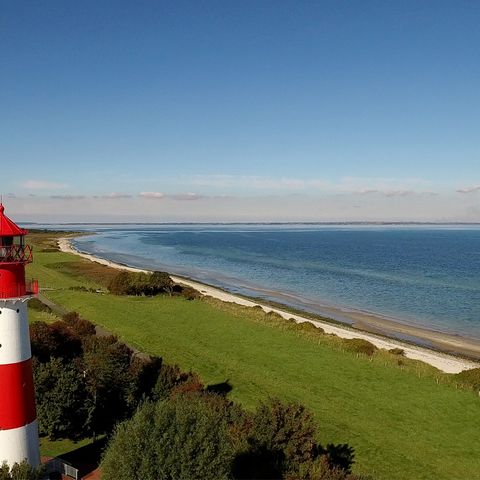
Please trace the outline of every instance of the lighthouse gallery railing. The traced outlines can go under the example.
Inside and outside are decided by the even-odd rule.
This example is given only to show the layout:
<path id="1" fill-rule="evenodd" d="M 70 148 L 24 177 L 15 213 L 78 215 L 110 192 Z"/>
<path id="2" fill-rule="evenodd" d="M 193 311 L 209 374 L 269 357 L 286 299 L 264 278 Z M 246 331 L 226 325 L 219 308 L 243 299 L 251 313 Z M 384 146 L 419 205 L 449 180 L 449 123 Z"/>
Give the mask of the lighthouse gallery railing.
<path id="1" fill-rule="evenodd" d="M 28 245 L 12 245 L 8 246 L 0 246 L 0 263 L 18 263 L 16 262 L 25 263 L 29 263 L 33 260 L 32 248 Z"/>

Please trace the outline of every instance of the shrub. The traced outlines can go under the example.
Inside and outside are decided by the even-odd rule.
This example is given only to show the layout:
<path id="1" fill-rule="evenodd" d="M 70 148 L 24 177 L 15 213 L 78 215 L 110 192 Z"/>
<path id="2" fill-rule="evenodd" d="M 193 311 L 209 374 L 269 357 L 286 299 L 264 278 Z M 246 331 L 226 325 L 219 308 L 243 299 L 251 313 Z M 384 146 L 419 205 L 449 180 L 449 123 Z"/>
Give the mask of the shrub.
<path id="1" fill-rule="evenodd" d="M 132 278 L 132 274 L 126 271 L 122 271 L 113 278 L 109 284 L 109 288 L 110 292 L 116 295 L 123 295 L 130 294 L 131 285 L 133 280 Z"/>
<path id="2" fill-rule="evenodd" d="M 150 296 L 162 293 L 167 293 L 172 294 L 173 290 L 173 282 L 167 272 L 155 272 L 151 273 L 141 272 L 132 272 L 122 271 L 115 276 L 111 281 L 109 285 L 110 292 L 117 295 L 143 295 Z"/>
<path id="3" fill-rule="evenodd" d="M 352 339 L 343 339 L 342 343 L 346 350 L 357 353 L 362 354 L 369 356 L 373 355 L 378 348 L 370 342 L 364 339 L 356 338 Z"/>
<path id="4" fill-rule="evenodd" d="M 404 356 L 405 354 L 405 353 L 404 349 L 398 348 L 393 348 L 389 350 L 389 352 L 395 355 Z"/>
<path id="5" fill-rule="evenodd" d="M 328 444 L 326 448 L 321 450 L 331 468 L 334 469 L 340 469 L 346 473 L 351 473 L 351 467 L 354 462 L 354 449 L 347 444 Z"/>
<path id="6" fill-rule="evenodd" d="M 354 475 L 350 474 L 340 467 L 332 467 L 326 456 L 318 456 L 313 463 L 304 465 L 297 474 L 289 475 L 285 476 L 285 480 L 300 480 L 298 479 L 307 480 L 373 480 L 371 477 Z"/>
<path id="7" fill-rule="evenodd" d="M 197 299 L 201 297 L 201 294 L 196 290 L 192 287 L 188 286 L 180 286 L 180 295 L 184 297 L 188 300 L 193 300 Z"/>
<path id="8" fill-rule="evenodd" d="M 62 319 L 71 331 L 76 335 L 80 337 L 83 337 L 96 334 L 95 325 L 88 321 L 80 317 L 80 315 L 76 312 L 69 312 L 62 317 Z"/>
<path id="9" fill-rule="evenodd" d="M 277 312 L 271 310 L 266 313 L 266 314 L 268 317 L 278 319 L 283 319 L 283 316 Z"/>
<path id="10" fill-rule="evenodd" d="M 198 384 L 203 388 L 197 376 L 190 372 L 188 373 L 181 371 L 177 365 L 172 366 L 164 364 L 161 368 L 155 386 L 153 387 L 151 396 L 153 400 L 163 400 L 169 397 L 174 390 L 177 393 L 184 391 L 192 390 L 199 391 Z M 188 387 L 183 387 L 186 385 L 191 385 Z"/>
<path id="11" fill-rule="evenodd" d="M 465 386 L 479 392 L 480 394 L 480 368 L 475 368 L 473 369 L 465 370 L 455 375 L 457 381 L 463 386 Z"/>
<path id="12" fill-rule="evenodd" d="M 305 322 L 296 323 L 295 328 L 295 329 L 303 331 L 315 333 L 319 334 L 323 334 L 324 330 L 320 327 L 318 327 L 312 323 L 307 321 L 303 321 Z"/>
<path id="13" fill-rule="evenodd" d="M 45 312 L 51 313 L 52 312 L 51 308 L 43 303 L 37 298 L 33 297 L 28 303 L 29 308 L 36 311 Z"/>
<path id="14" fill-rule="evenodd" d="M 173 286 L 174 284 L 172 280 L 167 272 L 156 271 L 151 274 L 149 278 L 149 282 L 152 287 L 157 293 L 164 292 L 170 294 L 172 293 Z"/>
<path id="15" fill-rule="evenodd" d="M 50 324 L 43 322 L 35 322 L 30 325 L 30 335 L 32 355 L 37 357 L 39 361 L 44 362 L 48 361 L 51 357 L 60 358 L 72 358 L 81 354 L 81 342 L 79 337 L 73 332 L 70 329 L 66 323 L 61 321 Z"/>
<path id="16" fill-rule="evenodd" d="M 94 293 L 98 293 L 99 291 L 98 289 L 94 288 L 90 288 L 83 286 L 73 286 L 69 287 L 69 290 L 74 291 L 85 292 Z"/>

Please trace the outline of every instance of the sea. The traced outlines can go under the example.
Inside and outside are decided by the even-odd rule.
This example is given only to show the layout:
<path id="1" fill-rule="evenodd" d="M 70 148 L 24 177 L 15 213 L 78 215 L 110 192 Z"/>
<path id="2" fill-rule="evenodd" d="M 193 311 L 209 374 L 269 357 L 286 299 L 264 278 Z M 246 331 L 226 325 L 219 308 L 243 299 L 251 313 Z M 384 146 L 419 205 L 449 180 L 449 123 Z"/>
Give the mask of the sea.
<path id="1" fill-rule="evenodd" d="M 277 302 L 310 312 L 324 314 L 326 308 L 333 307 L 339 311 L 357 311 L 371 313 L 423 328 L 480 339 L 480 225 L 421 225 L 243 224 L 228 225 L 184 224 L 153 225 L 73 225 L 68 229 L 91 231 L 96 235 L 77 237 L 72 244 L 81 251 L 127 265 L 179 274 L 236 293 Z"/>

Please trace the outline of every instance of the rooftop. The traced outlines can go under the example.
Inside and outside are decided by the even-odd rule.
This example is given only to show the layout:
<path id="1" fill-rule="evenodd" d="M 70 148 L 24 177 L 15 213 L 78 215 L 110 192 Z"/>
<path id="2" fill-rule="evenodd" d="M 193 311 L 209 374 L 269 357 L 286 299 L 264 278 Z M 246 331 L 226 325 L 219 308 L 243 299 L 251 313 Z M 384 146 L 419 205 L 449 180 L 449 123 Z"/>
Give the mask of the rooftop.
<path id="1" fill-rule="evenodd" d="M 4 205 L 0 202 L 0 237 L 22 236 L 27 234 L 28 230 L 23 229 L 19 227 L 11 220 L 6 216 L 4 212 L 5 210 Z"/>

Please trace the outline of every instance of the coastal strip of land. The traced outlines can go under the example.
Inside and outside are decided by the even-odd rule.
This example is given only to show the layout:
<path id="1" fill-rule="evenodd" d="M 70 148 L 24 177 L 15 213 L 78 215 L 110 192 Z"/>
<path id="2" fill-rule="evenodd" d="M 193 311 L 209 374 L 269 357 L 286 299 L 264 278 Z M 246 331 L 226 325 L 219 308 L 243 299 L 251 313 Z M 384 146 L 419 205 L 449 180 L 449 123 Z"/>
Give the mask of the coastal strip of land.
<path id="1" fill-rule="evenodd" d="M 346 339 L 357 338 L 367 340 L 379 348 L 390 350 L 399 348 L 403 350 L 406 357 L 427 363 L 447 373 L 458 373 L 464 370 L 480 367 L 478 362 L 442 352 L 393 339 L 371 332 L 359 330 L 348 326 L 331 323 L 327 321 L 316 320 L 269 305 L 254 301 L 196 281 L 171 275 L 174 282 L 192 287 L 204 295 L 209 296 L 225 302 L 229 302 L 249 307 L 259 306 L 266 312 L 274 312 L 288 319 L 294 319 L 297 323 L 309 322 L 322 329 L 328 334 L 333 334 Z M 480 355 L 480 344 L 463 338 L 438 332 L 430 331 L 406 325 L 395 325 L 403 334 L 413 337 L 425 338 L 433 345 L 461 353 L 476 354 Z M 146 271 L 142 269 L 126 266 L 79 251 L 72 246 L 71 237 L 63 237 L 58 240 L 58 246 L 62 252 L 74 254 L 94 262 L 117 269 L 135 272 Z M 342 312 L 343 316 L 349 316 L 355 326 L 362 327 L 366 330 L 375 329 L 382 331 L 392 328 L 391 322 L 380 317 L 360 312 Z"/>

